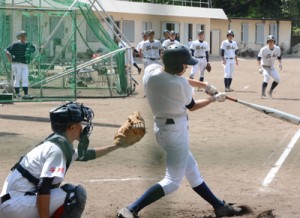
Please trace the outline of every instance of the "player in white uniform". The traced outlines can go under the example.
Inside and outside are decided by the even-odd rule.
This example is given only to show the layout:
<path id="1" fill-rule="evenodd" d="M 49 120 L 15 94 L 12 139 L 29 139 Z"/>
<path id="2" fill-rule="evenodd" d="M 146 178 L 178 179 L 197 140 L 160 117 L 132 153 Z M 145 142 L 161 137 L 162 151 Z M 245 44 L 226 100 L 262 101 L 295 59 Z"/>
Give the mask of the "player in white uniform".
<path id="1" fill-rule="evenodd" d="M 176 39 L 176 35 L 175 31 L 171 30 L 169 33 L 169 39 L 164 40 L 162 44 L 162 47 L 165 49 L 171 45 L 174 44 L 180 44 L 179 41 L 176 40 L 175 37 Z"/>
<path id="2" fill-rule="evenodd" d="M 137 68 L 138 72 L 139 75 L 141 72 L 141 68 L 136 64 L 134 59 L 133 56 L 133 47 L 132 49 L 128 49 L 126 52 L 125 59 L 125 64 L 128 65 L 131 63 L 133 66 Z M 125 42 L 125 41 L 121 39 L 121 34 L 119 34 L 116 39 L 117 39 L 118 44 L 119 48 L 131 47 Z M 132 62 L 129 62 L 130 61 Z"/>
<path id="3" fill-rule="evenodd" d="M 50 111 L 51 126 L 54 133 L 27 153 L 12 169 L 5 181 L 0 197 L 0 218 L 55 218 L 68 217 L 77 218 L 81 217 L 86 201 L 86 190 L 80 185 L 65 184 L 60 186 L 70 165 L 74 160 L 85 161 L 98 158 L 120 147 L 115 145 L 97 148 L 88 148 L 89 142 L 89 136 L 92 131 L 92 125 L 93 111 L 89 108 L 81 104 L 74 102 L 69 102 Z M 72 144 L 75 140 L 79 140 L 78 149 L 74 149 Z M 84 128 L 81 125 L 86 124 Z"/>
<path id="4" fill-rule="evenodd" d="M 144 43 L 148 40 L 148 35 L 147 31 L 143 31 L 142 35 L 143 39 L 137 46 L 136 48 L 138 52 L 140 57 L 142 58 L 142 47 Z"/>
<path id="5" fill-rule="evenodd" d="M 14 85 L 15 93 L 17 98 L 21 98 L 20 91 L 20 82 L 22 82 L 22 88 L 24 92 L 24 96 L 22 97 L 25 99 L 31 99 L 31 98 L 28 94 L 28 87 L 29 83 L 28 78 L 29 74 L 28 65 L 30 63 L 32 54 L 35 52 L 36 48 L 35 46 L 28 42 L 27 41 L 27 33 L 24 31 L 22 31 L 17 34 L 18 41 L 12 44 L 5 50 L 8 60 L 12 63 L 12 67 L 14 74 L 15 79 L 14 81 Z"/>
<path id="6" fill-rule="evenodd" d="M 234 32 L 230 29 L 227 33 L 227 40 L 224 40 L 221 45 L 221 54 L 223 63 L 224 73 L 224 78 L 225 92 L 230 92 L 234 90 L 232 89 L 231 88 L 231 84 L 232 82 L 235 65 L 235 63 L 238 67 L 238 62 L 237 55 L 238 47 L 237 43 L 233 40 L 234 36 Z"/>
<path id="7" fill-rule="evenodd" d="M 198 40 L 193 41 L 190 47 L 191 52 L 193 57 L 197 59 L 198 59 L 198 63 L 196 65 L 192 66 L 192 69 L 190 74 L 190 78 L 193 79 L 194 79 L 195 74 L 200 70 L 200 76 L 199 80 L 203 82 L 204 80 L 204 74 L 207 64 L 208 62 L 209 64 L 209 51 L 210 49 L 208 44 L 205 40 L 204 42 L 204 32 L 203 30 L 199 30 L 198 33 Z"/>
<path id="8" fill-rule="evenodd" d="M 148 40 L 145 42 L 144 43 L 141 50 L 142 50 L 142 55 L 144 59 L 144 69 L 151 64 L 159 62 L 162 49 L 162 46 L 159 40 L 154 39 L 155 34 L 154 30 L 150 30 L 149 32 L 148 30 Z"/>
<path id="9" fill-rule="evenodd" d="M 170 31 L 169 33 L 169 29 L 168 31 L 167 29 L 163 31 L 163 36 L 160 41 L 161 43 L 162 45 L 164 41 L 168 39 L 169 39 Z"/>
<path id="10" fill-rule="evenodd" d="M 192 57 L 188 48 L 182 45 L 172 45 L 164 51 L 163 57 L 164 69 L 159 65 L 154 64 L 146 68 L 143 80 L 146 95 L 154 116 L 154 130 L 157 142 L 163 148 L 166 153 L 166 171 L 165 178 L 148 189 L 142 196 L 129 206 L 118 211 L 117 217 L 122 218 L 138 218 L 138 212 L 148 205 L 173 192 L 178 189 L 184 177 L 186 177 L 194 191 L 213 206 L 217 217 L 226 216 L 233 216 L 241 213 L 241 208 L 234 207 L 217 198 L 210 190 L 201 176 L 195 159 L 189 149 L 189 128 L 187 110 L 194 111 L 204 107 L 215 101 L 225 101 L 226 97 L 225 93 L 220 93 L 214 88 L 206 83 L 183 77 L 188 65 L 195 65 L 198 61 Z M 193 90 L 192 86 L 196 87 L 205 88 L 212 96 L 208 98 L 195 101 L 193 98 Z"/>
<path id="11" fill-rule="evenodd" d="M 275 45 L 275 38 L 272 34 L 267 37 L 267 45 L 260 49 L 260 51 L 257 58 L 259 67 L 260 67 L 259 72 L 262 72 L 263 76 L 262 91 L 261 97 L 263 98 L 267 98 L 266 91 L 267 86 L 271 76 L 274 80 L 268 93 L 272 99 L 272 95 L 273 91 L 278 84 L 280 80 L 279 74 L 276 70 L 274 66 L 274 63 L 277 58 L 279 62 L 279 69 L 282 70 L 281 53 L 280 47 Z"/>

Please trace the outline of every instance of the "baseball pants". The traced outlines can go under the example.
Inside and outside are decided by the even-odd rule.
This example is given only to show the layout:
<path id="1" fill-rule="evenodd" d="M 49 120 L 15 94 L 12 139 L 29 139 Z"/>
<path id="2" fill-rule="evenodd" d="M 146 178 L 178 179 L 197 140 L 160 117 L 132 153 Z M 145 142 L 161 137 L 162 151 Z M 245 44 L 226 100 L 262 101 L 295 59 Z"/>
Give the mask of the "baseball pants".
<path id="1" fill-rule="evenodd" d="M 18 63 L 13 63 L 12 66 L 14 73 L 15 78 L 14 83 L 14 87 L 20 87 L 20 83 L 22 80 L 22 87 L 28 87 L 28 74 L 29 76 L 28 64 Z"/>
<path id="2" fill-rule="evenodd" d="M 205 69 L 207 65 L 207 61 L 206 58 L 196 58 L 198 59 L 198 63 L 197 64 L 192 66 L 190 77 L 193 78 L 195 78 L 195 74 L 200 70 L 200 78 L 203 77 L 204 77 L 204 75 Z"/>
<path id="3" fill-rule="evenodd" d="M 4 202 L 4 203 L 0 204 L 0 218 L 21 218 L 19 217 L 26 218 L 38 218 L 39 214 L 36 201 L 37 201 L 37 196 L 35 195 L 26 195 L 25 196 L 23 192 L 10 192 L 9 194 L 11 195 L 11 199 Z M 64 203 L 66 196 L 66 192 L 64 191 L 60 188 L 56 188 L 51 190 L 50 206 L 49 208 L 51 217 L 57 209 L 64 204 Z"/>
<path id="4" fill-rule="evenodd" d="M 263 71 L 263 75 L 264 77 L 263 82 L 268 83 L 268 82 L 270 79 L 271 76 L 273 78 L 275 82 L 279 83 L 280 79 L 279 74 L 275 69 L 274 67 L 268 67 L 264 66 L 262 67 Z"/>
<path id="5" fill-rule="evenodd" d="M 198 166 L 192 154 L 189 149 L 189 135 L 187 115 L 177 118 L 173 118 L 174 124 L 166 124 L 166 119 L 160 118 L 155 118 L 154 130 L 158 144 L 165 150 L 166 154 L 166 171 L 164 179 L 159 182 L 163 189 L 166 196 L 178 189 L 184 177 L 186 177 L 191 187 L 193 188 L 203 183 L 203 180 L 201 176 L 199 171 Z"/>
<path id="6" fill-rule="evenodd" d="M 235 60 L 231 59 L 233 60 L 229 59 L 226 59 L 226 63 L 227 64 L 223 65 L 224 69 L 224 78 L 232 78 L 233 76 L 234 71 L 235 67 Z"/>

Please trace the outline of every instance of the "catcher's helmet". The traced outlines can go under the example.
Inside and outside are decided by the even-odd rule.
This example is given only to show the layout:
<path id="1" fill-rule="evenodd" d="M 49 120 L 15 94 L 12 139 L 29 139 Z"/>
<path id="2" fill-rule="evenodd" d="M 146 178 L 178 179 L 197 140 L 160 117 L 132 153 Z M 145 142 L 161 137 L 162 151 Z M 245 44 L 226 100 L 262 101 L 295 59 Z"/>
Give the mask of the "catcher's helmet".
<path id="1" fill-rule="evenodd" d="M 176 74 L 182 72 L 183 68 L 182 64 L 193 65 L 198 64 L 198 60 L 192 57 L 190 52 L 188 48 L 186 46 L 179 44 L 172 44 L 164 51 L 162 59 L 165 67 L 165 70 L 169 73 Z"/>
<path id="2" fill-rule="evenodd" d="M 227 38 L 228 36 L 228 35 L 232 35 L 234 38 L 234 32 L 232 30 L 228 30 L 227 33 Z"/>
<path id="3" fill-rule="evenodd" d="M 198 33 L 197 31 L 198 35 L 203 34 L 204 34 L 204 30 L 198 30 Z"/>
<path id="4" fill-rule="evenodd" d="M 270 41 L 274 41 L 275 44 L 275 40 L 276 41 L 274 36 L 273 35 L 269 35 L 267 38 L 267 43 Z"/>
<path id="5" fill-rule="evenodd" d="M 78 102 L 72 102 L 72 101 L 66 103 L 51 110 L 50 111 L 50 116 L 51 126 L 52 130 L 56 133 L 61 133 L 65 131 L 68 127 L 76 123 L 78 123 L 84 121 L 91 125 L 91 122 L 94 116 L 93 112 L 90 108 L 86 107 L 82 104 L 76 103 Z"/>

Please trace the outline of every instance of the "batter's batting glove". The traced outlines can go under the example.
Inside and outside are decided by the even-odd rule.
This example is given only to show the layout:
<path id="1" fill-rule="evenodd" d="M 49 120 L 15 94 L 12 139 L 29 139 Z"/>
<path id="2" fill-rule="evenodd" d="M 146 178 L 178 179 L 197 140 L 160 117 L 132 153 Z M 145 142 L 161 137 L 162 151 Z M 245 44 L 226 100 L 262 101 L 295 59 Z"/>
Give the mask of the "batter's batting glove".
<path id="1" fill-rule="evenodd" d="M 207 82 L 204 82 L 208 85 L 205 87 L 205 91 L 208 95 L 213 96 L 217 94 L 218 92 L 217 88 Z"/>
<path id="2" fill-rule="evenodd" d="M 226 93 L 224 92 L 219 92 L 219 93 L 213 96 L 211 97 L 213 97 L 215 101 L 222 102 L 224 102 L 226 99 Z"/>

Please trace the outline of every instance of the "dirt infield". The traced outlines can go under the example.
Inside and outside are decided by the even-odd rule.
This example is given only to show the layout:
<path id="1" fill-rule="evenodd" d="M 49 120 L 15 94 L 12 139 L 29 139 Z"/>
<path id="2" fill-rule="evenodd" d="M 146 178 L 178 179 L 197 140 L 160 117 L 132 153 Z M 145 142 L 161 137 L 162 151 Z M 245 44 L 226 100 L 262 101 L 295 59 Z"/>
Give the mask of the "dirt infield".
<path id="1" fill-rule="evenodd" d="M 201 172 L 207 183 L 220 198 L 233 203 L 248 205 L 252 208 L 253 213 L 243 217 L 250 217 L 269 218 L 273 217 L 290 218 L 300 217 L 299 207 L 300 197 L 300 141 L 295 142 L 293 147 L 277 173 L 273 175 L 272 180 L 267 186 L 263 186 L 263 181 L 282 154 L 299 128 L 298 126 L 273 118 L 237 103 L 227 101 L 223 103 L 214 103 L 203 109 L 189 114 L 190 126 L 191 149 L 198 163 Z M 142 76 L 134 72 L 134 77 L 139 83 L 136 92 L 131 96 L 126 98 L 102 99 L 77 99 L 93 108 L 95 113 L 94 131 L 91 137 L 91 147 L 108 145 L 112 143 L 113 136 L 119 125 L 134 111 L 140 111 L 145 118 L 147 130 L 147 134 L 141 142 L 127 149 L 120 149 L 98 160 L 83 163 L 77 162 L 73 165 L 68 172 L 65 182 L 82 184 L 87 190 L 89 196 L 83 218 L 107 218 L 114 217 L 118 209 L 131 203 L 145 191 L 148 187 L 162 179 L 165 171 L 165 155 L 154 139 L 153 130 L 153 119 L 142 88 Z M 23 102 L 11 104 L 5 104 L 0 107 L 0 149 L 0 161 L 1 165 L 0 182 L 2 186 L 9 170 L 19 157 L 43 139 L 50 133 L 49 110 L 61 103 L 56 102 L 32 103 Z M 258 72 L 257 64 L 255 59 L 241 59 L 235 72 L 232 87 L 235 91 L 229 94 L 239 99 L 254 103 L 263 105 L 300 116 L 300 81 L 299 58 L 283 58 L 283 69 L 280 73 L 281 82 L 274 92 L 273 99 L 260 99 L 262 77 Z M 142 218 L 202 218 L 215 217 L 210 205 L 196 195 L 185 179 L 179 190 L 139 212 Z M 220 60 L 212 60 L 212 72 L 205 75 L 205 80 L 209 81 L 223 91 L 223 74 Z M 202 92 L 196 92 L 194 98 L 202 98 L 207 96 Z"/>

